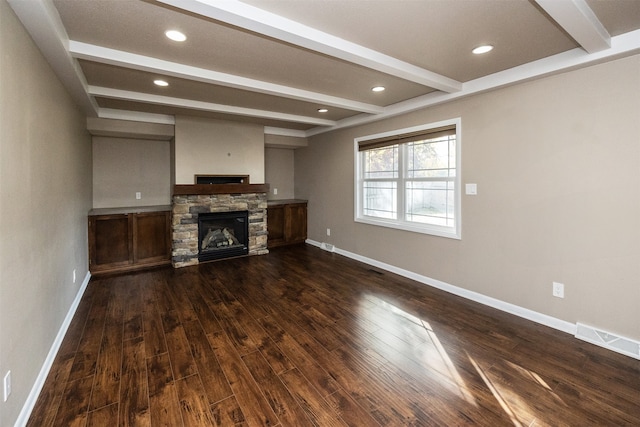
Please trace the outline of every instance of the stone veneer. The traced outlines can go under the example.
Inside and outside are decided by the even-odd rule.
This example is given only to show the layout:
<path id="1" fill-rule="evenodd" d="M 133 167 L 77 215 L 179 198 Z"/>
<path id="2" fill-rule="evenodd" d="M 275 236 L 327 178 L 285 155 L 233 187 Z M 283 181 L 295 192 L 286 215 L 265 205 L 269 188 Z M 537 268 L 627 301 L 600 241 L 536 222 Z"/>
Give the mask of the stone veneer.
<path id="1" fill-rule="evenodd" d="M 174 195 L 172 209 L 172 264 L 176 268 L 198 264 L 198 215 L 202 213 L 240 211 L 248 211 L 249 223 L 249 255 L 260 255 L 268 253 L 267 244 L 267 193 L 244 193 L 239 194 L 187 195 Z"/>

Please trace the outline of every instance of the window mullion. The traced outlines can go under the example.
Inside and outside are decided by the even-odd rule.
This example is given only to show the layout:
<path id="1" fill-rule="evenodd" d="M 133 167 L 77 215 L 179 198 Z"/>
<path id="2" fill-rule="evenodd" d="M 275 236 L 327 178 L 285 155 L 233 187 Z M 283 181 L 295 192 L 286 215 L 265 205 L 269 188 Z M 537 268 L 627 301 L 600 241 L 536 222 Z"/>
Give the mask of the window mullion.
<path id="1" fill-rule="evenodd" d="M 358 162 L 357 160 L 358 170 L 358 176 L 357 199 L 357 215 L 360 216 L 364 215 L 364 211 L 365 207 L 364 202 L 364 186 L 366 181 L 365 178 L 365 170 L 366 166 L 365 163 L 366 157 L 365 152 L 356 152 L 356 156 L 358 156 Z"/>
<path id="2" fill-rule="evenodd" d="M 399 144 L 399 159 L 398 170 L 397 191 L 397 203 L 398 221 L 405 221 L 405 181 L 406 177 L 407 153 L 407 144 Z"/>

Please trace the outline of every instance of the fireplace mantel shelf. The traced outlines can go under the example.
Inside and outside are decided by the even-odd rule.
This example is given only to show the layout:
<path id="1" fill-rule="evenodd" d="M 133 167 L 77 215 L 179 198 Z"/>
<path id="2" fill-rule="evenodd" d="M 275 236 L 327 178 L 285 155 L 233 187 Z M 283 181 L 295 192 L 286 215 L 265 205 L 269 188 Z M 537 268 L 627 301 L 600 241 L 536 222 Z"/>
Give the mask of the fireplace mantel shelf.
<path id="1" fill-rule="evenodd" d="M 223 194 L 235 194 L 258 193 L 267 193 L 269 190 L 269 184 L 196 184 L 192 185 L 174 185 L 173 195 L 200 195 Z"/>

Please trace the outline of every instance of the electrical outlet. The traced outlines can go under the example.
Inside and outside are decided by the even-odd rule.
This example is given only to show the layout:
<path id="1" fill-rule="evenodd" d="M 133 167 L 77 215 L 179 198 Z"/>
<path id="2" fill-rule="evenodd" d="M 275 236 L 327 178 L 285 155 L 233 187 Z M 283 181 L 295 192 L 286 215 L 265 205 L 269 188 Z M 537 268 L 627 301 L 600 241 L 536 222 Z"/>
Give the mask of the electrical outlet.
<path id="1" fill-rule="evenodd" d="M 5 375 L 3 381 L 3 399 L 5 403 L 8 399 L 11 392 L 11 371 L 8 371 Z"/>
<path id="2" fill-rule="evenodd" d="M 278 194 L 278 189 L 276 188 L 273 189 L 273 194 L 276 195 Z"/>
<path id="3" fill-rule="evenodd" d="M 327 236 L 330 236 L 331 231 L 330 228 L 327 228 Z"/>
<path id="4" fill-rule="evenodd" d="M 136 199 L 139 200 L 141 199 L 141 192 L 136 192 Z"/>
<path id="5" fill-rule="evenodd" d="M 76 282 L 76 269 L 74 269 L 72 275 L 74 285 Z"/>
<path id="6" fill-rule="evenodd" d="M 553 284 L 552 293 L 554 297 L 563 298 L 564 298 L 564 284 L 556 282 L 553 282 Z"/>

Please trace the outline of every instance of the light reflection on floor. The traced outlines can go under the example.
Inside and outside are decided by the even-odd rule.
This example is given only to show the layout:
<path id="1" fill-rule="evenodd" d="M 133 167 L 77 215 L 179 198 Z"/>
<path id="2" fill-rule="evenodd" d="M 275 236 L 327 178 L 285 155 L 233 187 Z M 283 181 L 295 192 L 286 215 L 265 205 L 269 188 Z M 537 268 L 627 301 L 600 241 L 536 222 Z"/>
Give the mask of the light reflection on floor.
<path id="1" fill-rule="evenodd" d="M 374 295 L 365 295 L 358 318 L 362 323 L 373 324 L 380 324 L 380 320 L 370 305 L 373 304 L 391 316 L 386 316 L 382 329 L 406 343 L 405 350 L 413 354 L 412 358 L 428 371 L 429 378 L 435 379 L 446 390 L 476 407 L 478 403 L 446 351 L 436 333 L 428 322 Z M 484 366 L 465 349 L 468 360 L 514 426 L 530 425 L 533 421 L 541 422 L 541 407 L 548 406 L 549 408 L 566 405 L 539 374 L 508 360 L 501 360 L 500 366 L 490 365 Z M 525 396 L 518 394 L 516 387 L 520 381 L 535 382 L 539 387 L 535 395 Z M 506 378 L 500 378 L 500 374 L 504 374 Z M 523 386 L 523 390 L 529 389 Z"/>
<path id="2" fill-rule="evenodd" d="M 474 367 L 493 395 L 504 411 L 510 418 L 514 425 L 518 427 L 523 426 L 523 425 L 518 419 L 516 415 L 509 404 L 505 399 L 500 391 L 488 377 L 484 371 L 472 357 L 468 356 L 469 360 Z"/>
<path id="3" fill-rule="evenodd" d="M 392 333 L 405 342 L 424 368 L 438 375 L 431 375 L 434 379 L 438 380 L 441 386 L 473 405 L 477 406 L 475 399 L 468 389 L 462 377 L 458 372 L 440 341 L 428 322 L 421 319 L 373 295 L 367 295 L 367 299 L 383 309 L 387 312 L 393 314 L 385 325 L 384 329 Z M 369 308 L 361 310 L 362 315 L 357 318 L 370 322 L 375 322 L 379 319 L 369 319 L 373 314 Z M 406 320 L 417 326 L 407 327 Z"/>
<path id="4" fill-rule="evenodd" d="M 543 425 L 542 419 L 548 410 L 556 411 L 567 405 L 539 374 L 510 361 L 502 359 L 500 365 L 488 366 L 483 369 L 480 364 L 466 351 L 469 360 L 501 406 L 510 417 L 515 425 L 522 425 L 520 420 L 524 421 L 526 425 L 530 425 L 532 420 L 536 420 L 536 425 Z M 528 385 L 523 386 L 521 390 L 529 390 L 526 394 L 517 392 L 517 385 L 525 381 L 534 383 L 539 386 L 533 389 Z"/>

